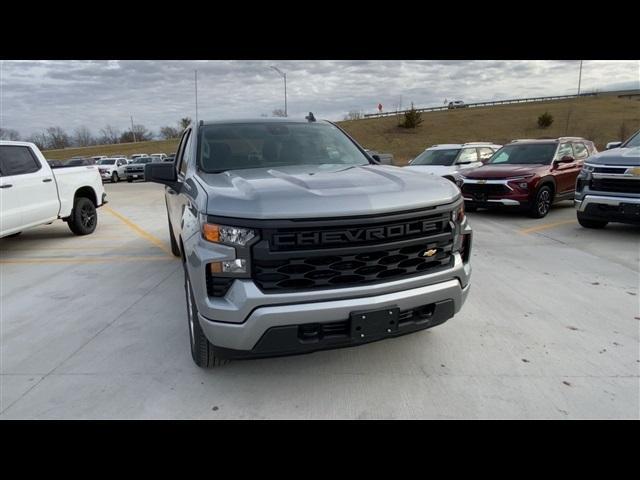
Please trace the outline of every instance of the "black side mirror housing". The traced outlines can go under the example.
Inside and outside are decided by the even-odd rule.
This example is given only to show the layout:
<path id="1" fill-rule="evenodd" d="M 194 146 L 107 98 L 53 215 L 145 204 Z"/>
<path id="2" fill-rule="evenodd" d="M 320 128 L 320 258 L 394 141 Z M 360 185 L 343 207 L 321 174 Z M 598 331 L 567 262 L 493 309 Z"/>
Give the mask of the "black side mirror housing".
<path id="1" fill-rule="evenodd" d="M 174 163 L 172 162 L 158 162 L 156 163 L 147 163 L 145 166 L 145 180 L 166 185 L 170 187 L 175 191 L 179 191 L 181 185 L 177 180 L 177 175 Z"/>
<path id="2" fill-rule="evenodd" d="M 566 155 L 559 160 L 563 163 L 570 163 L 575 161 L 574 157 Z"/>
<path id="3" fill-rule="evenodd" d="M 370 156 L 372 157 L 372 158 L 377 164 L 381 164 L 381 160 L 379 156 L 380 155 L 374 154 Z"/>

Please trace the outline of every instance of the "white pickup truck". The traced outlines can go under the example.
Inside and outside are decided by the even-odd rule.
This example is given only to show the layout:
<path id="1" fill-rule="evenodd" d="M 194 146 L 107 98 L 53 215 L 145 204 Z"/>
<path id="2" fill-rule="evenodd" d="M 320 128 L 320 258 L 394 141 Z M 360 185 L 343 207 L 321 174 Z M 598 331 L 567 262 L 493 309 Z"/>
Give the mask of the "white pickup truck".
<path id="1" fill-rule="evenodd" d="M 106 203 L 106 196 L 99 172 L 95 166 L 65 167 L 56 168 L 54 172 L 36 145 L 26 142 L 0 141 L 0 238 L 21 233 L 25 229 L 54 222 L 57 218 L 67 222 L 71 231 L 77 235 L 86 235 L 92 233 L 97 225 L 97 208 Z"/>

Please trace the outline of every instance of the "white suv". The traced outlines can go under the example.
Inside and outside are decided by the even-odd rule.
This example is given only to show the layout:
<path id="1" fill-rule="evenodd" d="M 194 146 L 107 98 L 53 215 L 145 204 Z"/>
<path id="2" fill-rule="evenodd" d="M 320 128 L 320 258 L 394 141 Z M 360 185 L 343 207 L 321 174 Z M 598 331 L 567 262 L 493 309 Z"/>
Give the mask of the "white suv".
<path id="1" fill-rule="evenodd" d="M 448 109 L 465 108 L 467 107 L 467 103 L 466 105 L 465 102 L 461 101 L 457 100 L 459 101 L 453 101 L 449 102 L 448 107 Z"/>
<path id="2" fill-rule="evenodd" d="M 125 167 L 127 164 L 127 158 L 120 158 L 106 158 L 99 160 L 97 165 L 102 179 L 105 180 L 111 180 L 112 183 L 117 183 L 121 179 L 126 179 Z"/>
<path id="3" fill-rule="evenodd" d="M 457 174 L 460 170 L 482 166 L 501 146 L 490 142 L 470 142 L 462 144 L 447 144 L 433 145 L 409 162 L 409 165 L 405 168 L 419 172 L 441 176 L 455 182 Z"/>

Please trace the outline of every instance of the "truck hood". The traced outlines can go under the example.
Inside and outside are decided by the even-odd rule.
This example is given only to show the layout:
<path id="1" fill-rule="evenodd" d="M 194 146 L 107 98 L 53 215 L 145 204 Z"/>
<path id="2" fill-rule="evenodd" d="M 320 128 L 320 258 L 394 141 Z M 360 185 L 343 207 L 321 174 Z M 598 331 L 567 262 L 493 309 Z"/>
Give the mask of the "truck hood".
<path id="1" fill-rule="evenodd" d="M 585 160 L 585 163 L 594 164 L 616 165 L 625 166 L 640 166 L 640 147 L 635 147 L 631 148 L 617 148 L 601 152 Z"/>
<path id="2" fill-rule="evenodd" d="M 514 165 L 483 165 L 485 166 L 465 170 L 462 174 L 465 178 L 474 179 L 502 179 L 529 175 L 534 174 L 542 170 L 547 170 L 551 167 L 542 164 L 520 165 L 512 164 Z"/>
<path id="3" fill-rule="evenodd" d="M 409 165 L 402 168 L 412 171 L 419 172 L 441 176 L 455 173 L 458 169 L 454 166 L 424 165 Z"/>
<path id="4" fill-rule="evenodd" d="M 199 173 L 199 177 L 207 186 L 207 213 L 238 218 L 267 219 L 285 219 L 366 215 L 424 208 L 454 202 L 460 195 L 459 189 L 451 182 L 436 176 L 419 175 L 399 167 L 375 165 L 363 166 L 310 165 L 298 165 L 285 167 L 236 170 L 215 174 Z"/>

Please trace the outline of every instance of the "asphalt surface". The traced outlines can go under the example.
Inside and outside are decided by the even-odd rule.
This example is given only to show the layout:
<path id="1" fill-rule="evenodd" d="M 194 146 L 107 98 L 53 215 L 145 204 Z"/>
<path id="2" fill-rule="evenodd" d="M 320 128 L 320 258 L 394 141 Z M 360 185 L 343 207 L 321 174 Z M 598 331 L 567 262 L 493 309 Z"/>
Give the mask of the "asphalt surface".
<path id="1" fill-rule="evenodd" d="M 594 418 L 605 419 L 640 418 L 639 285 L 640 228 L 614 224 L 603 230 L 585 230 L 578 225 L 570 201 L 554 208 L 544 220 L 534 220 L 515 212 L 480 212 L 468 214 L 474 231 L 472 288 L 467 302 L 458 316 L 434 329 L 359 347 L 291 357 L 233 362 L 217 370 L 204 371 L 194 365 L 190 357 L 181 265 L 169 253 L 165 208 L 161 186 L 143 183 L 106 185 L 110 204 L 99 210 L 99 226 L 93 235 L 75 238 L 62 221 L 25 232 L 19 237 L 0 240 L 0 419 L 207 418 L 259 419 L 292 418 L 298 419 L 539 418 L 562 419 Z"/>

